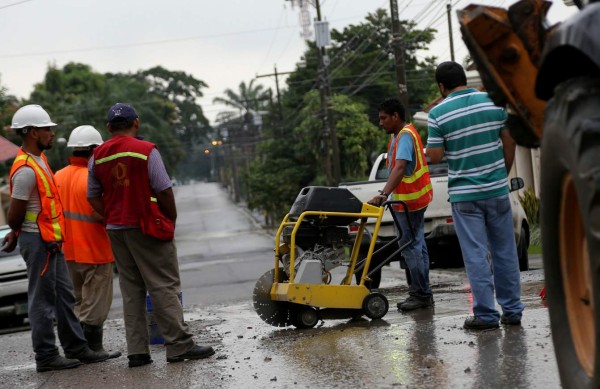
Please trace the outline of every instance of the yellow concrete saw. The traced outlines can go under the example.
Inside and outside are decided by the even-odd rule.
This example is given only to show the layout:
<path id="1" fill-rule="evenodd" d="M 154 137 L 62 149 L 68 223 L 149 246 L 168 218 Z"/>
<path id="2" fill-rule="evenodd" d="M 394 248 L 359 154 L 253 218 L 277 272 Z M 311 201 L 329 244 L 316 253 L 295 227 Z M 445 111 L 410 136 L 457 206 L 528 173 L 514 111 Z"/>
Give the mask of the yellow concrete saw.
<path id="1" fill-rule="evenodd" d="M 399 236 L 374 252 L 374 248 L 385 210 L 390 211 L 394 222 L 399 231 L 398 214 L 392 210 L 392 205 L 400 205 L 404 211 L 403 217 L 407 217 L 408 208 L 404 202 L 397 200 L 387 201 L 380 207 L 361 202 L 346 188 L 310 186 L 302 189 L 288 213 L 280 224 L 276 234 L 274 266 L 259 278 L 254 288 L 253 303 L 255 310 L 262 320 L 271 325 L 279 327 L 294 326 L 298 328 L 310 328 L 315 326 L 319 320 L 352 318 L 365 315 L 371 319 L 380 319 L 389 311 L 388 299 L 381 293 L 370 290 L 367 286 L 370 280 L 369 276 L 398 256 L 414 239 L 414 232 L 411 227 L 411 239 L 402 246 L 398 246 Z M 359 253 L 367 222 L 371 218 L 375 219 L 374 226 L 367 256 L 359 260 Z M 378 265 L 371 268 L 371 257 L 393 245 L 398 248 Z M 345 275 L 339 284 L 332 284 L 331 269 L 346 265 Z M 355 237 L 349 233 L 349 226 L 358 222 L 359 226 Z M 355 284 L 353 274 L 359 275 Z"/>

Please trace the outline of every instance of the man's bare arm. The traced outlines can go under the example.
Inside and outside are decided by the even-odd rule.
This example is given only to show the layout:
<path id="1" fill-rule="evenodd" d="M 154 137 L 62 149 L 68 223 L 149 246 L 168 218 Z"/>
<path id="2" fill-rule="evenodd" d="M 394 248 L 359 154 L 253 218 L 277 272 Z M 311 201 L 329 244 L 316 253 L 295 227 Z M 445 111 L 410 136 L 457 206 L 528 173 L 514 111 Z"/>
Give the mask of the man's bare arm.
<path id="1" fill-rule="evenodd" d="M 177 212 L 176 207 L 173 190 L 170 187 L 156 194 L 157 201 L 160 208 L 163 213 L 170 219 L 175 223 L 177 216 Z"/>
<path id="2" fill-rule="evenodd" d="M 515 157 L 516 143 L 510 134 L 509 130 L 505 128 L 500 132 L 500 136 L 503 146 L 503 150 L 504 158 L 507 174 L 510 173 Z"/>
<path id="3" fill-rule="evenodd" d="M 103 198 L 101 197 L 88 197 L 87 199 L 90 204 L 95 211 L 101 216 L 105 215 L 104 214 Z"/>
<path id="4" fill-rule="evenodd" d="M 426 150 L 427 157 L 429 158 L 430 162 L 434 164 L 440 162 L 444 156 L 445 152 L 444 147 L 427 147 Z"/>
<path id="5" fill-rule="evenodd" d="M 393 192 L 393 191 L 400 183 L 404 176 L 405 171 L 409 161 L 398 159 L 395 164 L 389 177 L 387 182 L 382 191 L 389 195 Z M 385 201 L 384 196 L 377 195 L 367 203 L 378 205 Z"/>
<path id="6" fill-rule="evenodd" d="M 9 252 L 13 251 L 17 244 L 17 233 L 20 229 L 25 219 L 26 207 L 28 201 L 19 199 L 11 198 L 9 208 L 7 214 L 7 222 L 10 227 L 12 231 L 7 234 L 2 241 L 1 245 L 4 251 Z"/>
<path id="7" fill-rule="evenodd" d="M 7 221 L 12 230 L 19 231 L 25 219 L 26 208 L 28 201 L 19 199 L 11 198 L 9 207 L 7 215 Z"/>

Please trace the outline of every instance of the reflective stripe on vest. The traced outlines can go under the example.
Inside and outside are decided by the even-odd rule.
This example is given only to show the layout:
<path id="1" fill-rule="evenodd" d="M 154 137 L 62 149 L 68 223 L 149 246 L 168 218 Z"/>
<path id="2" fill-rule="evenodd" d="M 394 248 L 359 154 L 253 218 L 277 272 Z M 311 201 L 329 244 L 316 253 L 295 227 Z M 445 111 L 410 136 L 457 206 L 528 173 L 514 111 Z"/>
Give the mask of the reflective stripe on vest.
<path id="1" fill-rule="evenodd" d="M 27 211 L 25 216 L 28 221 L 33 221 L 37 222 L 43 240 L 49 242 L 59 242 L 63 241 L 63 230 L 56 202 L 58 191 L 55 194 L 52 190 L 55 184 L 48 181 L 47 174 L 43 168 L 39 166 L 35 159 L 21 149 L 18 154 L 13 163 L 11 170 L 11 180 L 14 173 L 17 169 L 23 166 L 28 166 L 32 168 L 36 175 L 37 182 L 42 182 L 45 196 L 42 196 L 41 189 L 38 184 L 38 192 L 40 195 L 40 201 L 43 212 L 47 212 L 47 207 L 49 207 L 50 215 L 50 219 L 48 223 L 52 232 L 49 232 L 46 226 L 40 226 L 39 214 L 35 214 Z M 41 154 L 42 158 L 47 162 L 44 155 Z M 46 223 L 43 219 L 41 223 Z"/>
<path id="2" fill-rule="evenodd" d="M 79 221 L 94 223 L 97 223 L 96 219 L 93 216 L 75 212 L 65 211 L 64 214 L 65 218 L 68 219 Z"/>
<path id="3" fill-rule="evenodd" d="M 26 211 L 25 216 L 25 220 L 32 222 L 37 222 L 37 220 L 38 214 L 30 211 Z"/>
<path id="4" fill-rule="evenodd" d="M 410 176 L 405 176 L 397 187 L 393 191 L 391 198 L 394 200 L 401 200 L 406 202 L 409 210 L 414 211 L 424 208 L 430 203 L 433 197 L 433 192 L 429 174 L 429 169 L 424 158 L 422 143 L 415 128 L 411 124 L 407 124 L 398 134 L 392 146 L 392 137 L 388 146 L 388 152 L 391 148 L 392 161 L 387 161 L 388 166 L 391 162 L 392 170 L 395 165 L 395 157 L 399 140 L 403 133 L 408 133 L 413 139 L 413 145 L 416 159 L 414 170 Z M 395 206 L 394 209 L 401 210 L 401 206 Z"/>
<path id="5" fill-rule="evenodd" d="M 149 158 L 145 155 L 140 153 L 132 152 L 120 152 L 94 161 L 96 166 L 97 165 L 119 158 L 126 157 L 130 157 L 139 158 L 143 160 L 147 160 Z"/>

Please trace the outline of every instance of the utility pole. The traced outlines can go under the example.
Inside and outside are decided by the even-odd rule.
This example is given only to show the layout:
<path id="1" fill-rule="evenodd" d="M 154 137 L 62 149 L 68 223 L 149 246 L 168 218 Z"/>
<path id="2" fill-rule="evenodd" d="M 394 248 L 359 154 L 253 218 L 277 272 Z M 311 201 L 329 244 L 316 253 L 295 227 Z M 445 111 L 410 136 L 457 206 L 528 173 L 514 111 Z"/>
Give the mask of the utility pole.
<path id="1" fill-rule="evenodd" d="M 319 88 L 324 127 L 323 134 L 323 142 L 325 169 L 328 186 L 337 186 L 341 178 L 341 172 L 338 141 L 337 139 L 331 89 L 329 83 L 328 68 L 328 60 L 325 47 L 329 42 L 329 33 L 327 23 L 322 21 L 320 5 L 319 0 L 314 0 L 314 4 L 317 14 L 315 25 L 317 51 L 318 55 L 318 74 Z M 306 3 L 309 0 L 300 0 L 299 3 L 304 16 L 306 15 Z M 302 23 L 304 30 L 303 36 L 306 37 L 307 27 L 303 18 Z M 323 27 L 326 27 L 326 40 L 322 34 L 324 31 Z M 295 1 L 291 0 L 293 6 Z"/>
<path id="2" fill-rule="evenodd" d="M 339 154 L 339 147 L 337 138 L 331 90 L 329 82 L 327 58 L 325 45 L 321 46 L 317 45 L 317 49 L 319 54 L 319 87 L 321 99 L 321 105 L 322 109 L 325 114 L 324 120 L 325 128 L 324 134 L 325 144 L 329 143 L 331 146 L 331 158 L 329 158 L 329 148 L 326 148 L 326 173 L 329 186 L 337 186 L 341 179 L 341 170 Z M 315 0 L 315 6 L 317 13 L 317 22 L 322 22 L 320 4 L 319 0 Z"/>
<path id="3" fill-rule="evenodd" d="M 257 75 L 254 77 L 257 78 L 269 77 L 274 76 L 275 78 L 276 86 L 276 90 L 278 106 L 278 111 L 280 125 L 284 121 L 281 100 L 280 95 L 280 91 L 278 77 L 280 75 L 284 75 L 294 73 L 292 72 L 278 72 L 277 69 L 276 65 L 274 65 L 274 73 L 269 74 Z"/>
<path id="4" fill-rule="evenodd" d="M 447 5 L 447 16 L 448 20 L 449 38 L 450 42 L 451 60 L 455 61 L 454 51 L 453 36 L 452 22 L 451 13 L 451 0 L 448 0 Z"/>
<path id="5" fill-rule="evenodd" d="M 400 34 L 400 22 L 398 12 L 398 5 L 397 0 L 390 0 L 390 7 L 392 23 L 392 45 L 394 53 L 396 72 L 398 87 L 399 99 L 405 110 L 406 116 L 404 119 L 410 122 L 410 112 L 408 108 L 408 93 L 406 81 L 405 67 L 404 50 Z"/>

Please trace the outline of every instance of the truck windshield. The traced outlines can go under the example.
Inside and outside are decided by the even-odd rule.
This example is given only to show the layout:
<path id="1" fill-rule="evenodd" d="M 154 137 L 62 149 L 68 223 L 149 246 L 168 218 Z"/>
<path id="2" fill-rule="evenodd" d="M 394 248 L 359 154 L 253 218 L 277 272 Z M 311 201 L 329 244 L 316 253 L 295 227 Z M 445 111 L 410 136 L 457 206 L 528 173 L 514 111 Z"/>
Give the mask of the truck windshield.
<path id="1" fill-rule="evenodd" d="M 429 158 L 427 158 L 428 168 L 429 166 L 430 177 L 434 177 L 447 176 L 448 172 L 448 166 L 445 156 L 439 163 L 433 164 L 430 163 Z M 380 163 L 377 169 L 376 176 L 376 180 L 383 179 L 387 179 L 389 176 L 388 171 L 386 165 L 386 156 L 380 160 Z"/>

